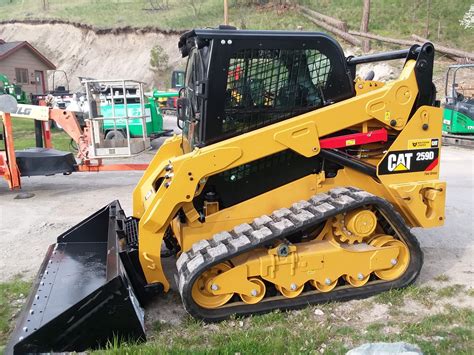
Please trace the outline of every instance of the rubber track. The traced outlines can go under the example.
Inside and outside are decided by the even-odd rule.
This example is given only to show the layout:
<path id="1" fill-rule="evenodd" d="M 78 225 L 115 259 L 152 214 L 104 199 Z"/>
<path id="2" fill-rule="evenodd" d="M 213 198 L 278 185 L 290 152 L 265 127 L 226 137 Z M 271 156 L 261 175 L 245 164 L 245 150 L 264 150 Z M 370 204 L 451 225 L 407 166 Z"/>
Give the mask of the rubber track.
<path id="1" fill-rule="evenodd" d="M 396 212 L 391 204 L 385 200 L 369 193 L 352 187 L 331 189 L 327 194 L 316 194 L 307 201 L 296 202 L 289 208 L 283 208 L 275 211 L 269 216 L 265 215 L 255 219 L 252 223 L 237 225 L 232 231 L 217 233 L 209 240 L 201 240 L 193 245 L 189 251 L 181 254 L 177 261 L 179 291 L 185 308 L 192 316 L 208 321 L 219 321 L 227 318 L 231 315 L 242 315 L 262 313 L 277 309 L 289 309 L 300 308 L 313 303 L 363 298 L 394 288 L 406 287 L 415 281 L 420 272 L 423 261 L 423 255 L 418 242 L 408 229 L 402 217 Z M 253 250 L 292 235 L 299 230 L 315 227 L 336 215 L 367 205 L 375 206 L 379 210 L 395 231 L 398 237 L 404 241 L 410 250 L 410 263 L 405 273 L 398 279 L 391 281 L 374 280 L 362 287 L 338 286 L 333 290 L 325 293 L 315 290 L 305 291 L 296 298 L 287 298 L 281 295 L 265 298 L 259 303 L 251 305 L 240 302 L 232 302 L 215 309 L 202 308 L 194 302 L 191 291 L 194 283 L 203 272 L 215 265 L 231 259 L 236 256 Z"/>

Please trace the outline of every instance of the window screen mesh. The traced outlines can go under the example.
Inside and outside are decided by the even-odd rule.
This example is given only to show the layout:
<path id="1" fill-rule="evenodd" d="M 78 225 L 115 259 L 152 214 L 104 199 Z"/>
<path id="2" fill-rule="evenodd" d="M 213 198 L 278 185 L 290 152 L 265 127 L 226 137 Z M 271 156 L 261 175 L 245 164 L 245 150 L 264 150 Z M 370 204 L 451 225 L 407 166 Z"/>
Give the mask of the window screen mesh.
<path id="1" fill-rule="evenodd" d="M 324 93 L 331 70 L 330 60 L 318 51 L 313 49 L 304 50 L 270 49 L 246 49 L 238 52 L 231 58 L 228 71 L 225 110 L 222 125 L 224 133 L 238 132 L 243 133 L 314 109 L 324 105 Z"/>

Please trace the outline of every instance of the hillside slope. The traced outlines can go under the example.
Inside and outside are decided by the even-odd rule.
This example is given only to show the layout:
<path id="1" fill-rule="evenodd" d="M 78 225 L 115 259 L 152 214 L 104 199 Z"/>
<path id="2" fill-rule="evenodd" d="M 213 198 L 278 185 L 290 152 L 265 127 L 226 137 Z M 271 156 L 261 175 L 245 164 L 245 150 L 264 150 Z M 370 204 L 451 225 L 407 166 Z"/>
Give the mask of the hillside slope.
<path id="1" fill-rule="evenodd" d="M 79 28 L 71 25 L 61 24 L 50 25 L 46 24 L 40 25 L 35 25 L 17 23 L 0 25 L 0 37 L 7 41 L 28 41 L 50 59 L 60 69 L 65 70 L 69 77 L 71 89 L 76 89 L 80 86 L 77 76 L 94 77 L 98 79 L 132 79 L 146 82 L 149 86 L 153 86 L 153 74 L 150 68 L 150 52 L 153 46 L 160 45 L 170 58 L 169 63 L 171 67 L 178 68 L 184 65 L 177 47 L 178 35 L 169 35 L 153 32 L 148 33 L 134 32 L 119 34 L 110 33 L 104 34 L 98 34 L 91 30 Z"/>

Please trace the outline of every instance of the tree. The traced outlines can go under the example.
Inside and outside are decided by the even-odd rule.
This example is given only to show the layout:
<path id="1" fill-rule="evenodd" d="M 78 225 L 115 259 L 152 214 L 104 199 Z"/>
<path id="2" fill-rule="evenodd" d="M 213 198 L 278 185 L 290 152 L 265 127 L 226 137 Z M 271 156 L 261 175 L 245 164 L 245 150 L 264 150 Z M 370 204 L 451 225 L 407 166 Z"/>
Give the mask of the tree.
<path id="1" fill-rule="evenodd" d="M 157 44 L 151 49 L 150 56 L 150 66 L 152 71 L 163 71 L 167 69 L 168 69 L 169 63 L 169 57 L 161 46 Z"/>
<path id="2" fill-rule="evenodd" d="M 167 54 L 161 46 L 158 44 L 151 49 L 150 54 L 150 69 L 154 74 L 154 82 L 158 87 L 162 87 L 166 86 L 167 80 L 163 79 L 168 77 L 169 62 L 169 58 Z"/>

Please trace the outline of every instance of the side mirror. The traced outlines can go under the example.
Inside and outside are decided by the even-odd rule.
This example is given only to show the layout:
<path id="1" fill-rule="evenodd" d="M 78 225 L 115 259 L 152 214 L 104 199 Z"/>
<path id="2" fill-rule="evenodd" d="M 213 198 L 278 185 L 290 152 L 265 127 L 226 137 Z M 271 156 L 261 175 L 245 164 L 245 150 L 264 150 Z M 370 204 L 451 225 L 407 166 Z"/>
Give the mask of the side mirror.
<path id="1" fill-rule="evenodd" d="M 182 122 L 183 124 L 185 120 L 186 121 L 189 116 L 190 102 L 189 98 L 185 97 L 179 97 L 177 100 L 177 124 L 178 128 L 183 129 L 183 127 Z"/>

